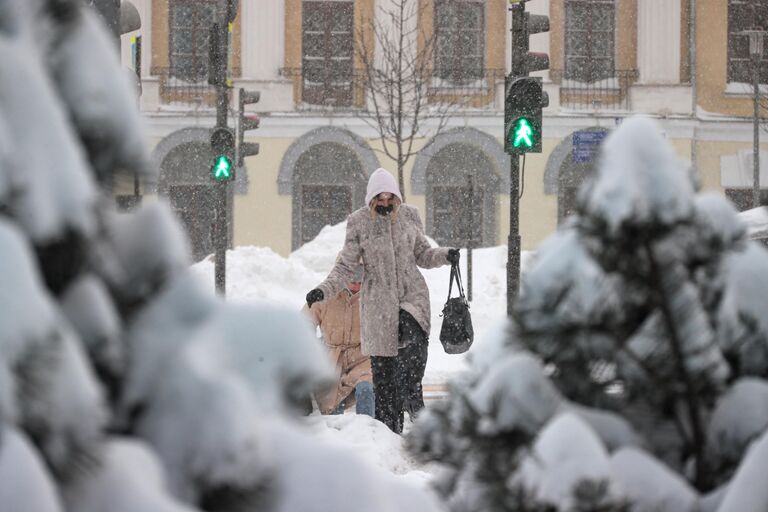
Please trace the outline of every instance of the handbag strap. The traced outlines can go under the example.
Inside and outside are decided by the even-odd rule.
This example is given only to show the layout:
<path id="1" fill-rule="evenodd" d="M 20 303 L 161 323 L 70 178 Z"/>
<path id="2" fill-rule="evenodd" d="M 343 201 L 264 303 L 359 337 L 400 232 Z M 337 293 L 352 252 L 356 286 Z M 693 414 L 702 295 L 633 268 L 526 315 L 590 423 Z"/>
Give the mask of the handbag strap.
<path id="1" fill-rule="evenodd" d="M 457 285 L 457 289 L 461 298 L 465 298 L 461 277 L 459 266 L 458 264 L 451 264 L 451 271 L 450 276 L 448 296 L 448 301 L 451 297 L 453 283 L 455 279 Z"/>

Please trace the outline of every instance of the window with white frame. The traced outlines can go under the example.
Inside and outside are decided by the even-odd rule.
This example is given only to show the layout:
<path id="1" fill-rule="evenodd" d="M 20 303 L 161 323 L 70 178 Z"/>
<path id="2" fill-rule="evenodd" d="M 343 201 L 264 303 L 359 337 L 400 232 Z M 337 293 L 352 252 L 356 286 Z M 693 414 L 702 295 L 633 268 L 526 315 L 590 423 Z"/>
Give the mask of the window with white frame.
<path id="1" fill-rule="evenodd" d="M 740 33 L 746 30 L 759 30 L 768 31 L 768 0 L 729 0 L 728 5 L 728 65 L 727 74 L 728 82 L 753 83 L 753 71 L 750 55 L 749 36 Z M 768 83 L 768 46 L 764 43 L 763 53 L 760 60 L 760 83 Z"/>
<path id="2" fill-rule="evenodd" d="M 565 0 L 565 78 L 589 83 L 608 78 L 613 78 L 615 73 L 615 0 Z"/>
<path id="3" fill-rule="evenodd" d="M 484 2 L 464 0 L 437 0 L 434 9 L 434 28 L 435 32 L 434 45 L 434 76 L 452 82 L 457 83 L 484 78 L 485 23 Z"/>

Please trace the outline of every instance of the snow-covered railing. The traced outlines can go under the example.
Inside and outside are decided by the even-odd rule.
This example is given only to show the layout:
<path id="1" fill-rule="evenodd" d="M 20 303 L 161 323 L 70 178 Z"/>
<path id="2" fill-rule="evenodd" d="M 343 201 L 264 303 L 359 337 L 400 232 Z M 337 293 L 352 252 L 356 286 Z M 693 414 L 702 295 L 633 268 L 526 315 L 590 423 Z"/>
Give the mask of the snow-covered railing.
<path id="1" fill-rule="evenodd" d="M 158 78 L 160 99 L 164 103 L 179 103 L 200 105 L 215 106 L 216 100 L 216 88 L 209 84 L 206 73 L 200 73 L 194 76 L 188 73 L 185 75 L 177 72 L 171 67 L 153 67 L 150 74 Z M 231 76 L 240 76 L 240 69 L 231 69 Z"/>
<path id="2" fill-rule="evenodd" d="M 495 96 L 496 84 L 504 80 L 505 69 L 481 69 L 470 72 L 464 69 L 434 70 L 429 85 L 429 97 L 438 103 L 448 98 L 460 99 L 459 104 L 476 107 L 483 107 L 494 102 Z"/>
<path id="3" fill-rule="evenodd" d="M 611 76 L 597 78 L 585 81 L 574 76 L 566 70 L 554 69 L 549 71 L 551 80 L 560 86 L 560 105 L 564 108 L 583 111 L 608 110 L 620 110 L 631 111 L 629 88 L 638 78 L 639 74 L 637 70 L 614 70 Z"/>
<path id="4" fill-rule="evenodd" d="M 304 68 L 296 67 L 294 68 L 280 68 L 280 75 L 294 80 L 294 84 L 299 84 L 300 90 L 296 92 L 295 101 L 296 105 L 300 103 L 331 108 L 349 108 L 362 103 L 363 93 L 362 88 L 365 82 L 365 73 L 361 70 L 353 70 L 348 74 L 339 74 L 336 70 L 329 68 L 316 69 L 309 73 Z"/>
<path id="5" fill-rule="evenodd" d="M 301 67 L 280 69 L 280 76 L 292 79 L 300 89 L 296 92 L 295 103 L 299 104 L 320 106 L 333 109 L 348 109 L 362 106 L 364 89 L 367 79 L 365 71 L 361 69 L 352 70 L 349 75 L 340 75 L 330 68 L 308 72 Z M 431 102 L 444 103 L 447 99 L 454 103 L 475 107 L 483 107 L 494 102 L 497 83 L 504 80 L 504 69 L 480 69 L 478 73 L 474 72 L 469 74 L 464 70 L 444 70 L 434 71 L 430 75 L 422 78 Z"/>

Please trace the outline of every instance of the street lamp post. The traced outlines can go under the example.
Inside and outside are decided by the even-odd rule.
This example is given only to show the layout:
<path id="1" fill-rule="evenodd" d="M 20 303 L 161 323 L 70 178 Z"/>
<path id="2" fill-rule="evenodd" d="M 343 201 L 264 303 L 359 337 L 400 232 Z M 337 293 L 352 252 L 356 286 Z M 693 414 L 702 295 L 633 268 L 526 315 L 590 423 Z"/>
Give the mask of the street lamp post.
<path id="1" fill-rule="evenodd" d="M 753 76 L 753 139 L 753 193 L 752 208 L 760 206 L 760 176 L 759 153 L 759 93 L 760 71 L 760 63 L 763 53 L 763 37 L 766 32 L 759 30 L 749 30 L 740 32 L 749 37 L 750 57 L 751 57 Z"/>

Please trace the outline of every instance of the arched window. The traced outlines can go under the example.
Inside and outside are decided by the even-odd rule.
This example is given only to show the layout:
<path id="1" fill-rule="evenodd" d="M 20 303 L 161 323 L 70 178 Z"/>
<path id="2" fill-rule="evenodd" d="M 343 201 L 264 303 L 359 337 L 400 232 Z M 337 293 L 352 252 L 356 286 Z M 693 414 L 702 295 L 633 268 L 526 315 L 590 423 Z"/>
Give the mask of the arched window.
<path id="1" fill-rule="evenodd" d="M 441 245 L 461 247 L 480 247 L 496 245 L 496 220 L 498 177 L 494 171 L 489 157 L 482 151 L 471 144 L 454 143 L 445 146 L 431 158 L 426 170 L 427 194 L 427 233 Z"/>
<path id="2" fill-rule="evenodd" d="M 581 186 L 594 172 L 594 163 L 575 163 L 570 159 L 566 159 L 561 168 L 558 178 L 558 224 L 562 223 L 567 217 L 576 213 L 576 201 L 578 192 Z"/>
<path id="3" fill-rule="evenodd" d="M 208 175 L 212 158 L 209 144 L 202 142 L 188 142 L 177 146 L 168 153 L 161 165 L 161 193 L 166 194 L 173 210 L 181 222 L 187 234 L 194 262 L 199 261 L 214 252 L 215 192 Z"/>
<path id="4" fill-rule="evenodd" d="M 294 221 L 293 248 L 296 249 L 305 243 L 314 239 L 323 227 L 344 221 L 351 212 L 364 204 L 366 180 L 361 163 L 354 151 L 339 143 L 323 142 L 312 146 L 298 158 L 293 174 L 293 205 Z"/>

